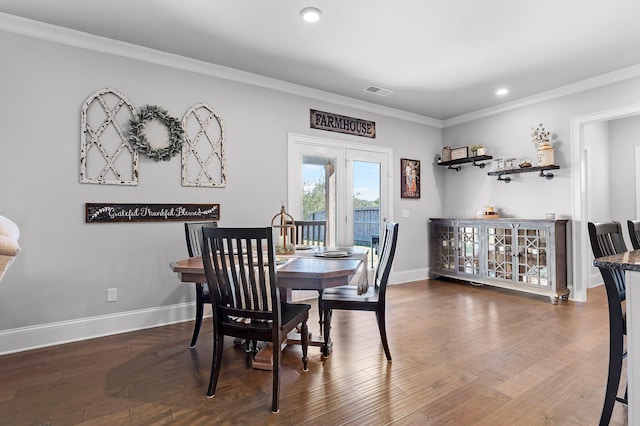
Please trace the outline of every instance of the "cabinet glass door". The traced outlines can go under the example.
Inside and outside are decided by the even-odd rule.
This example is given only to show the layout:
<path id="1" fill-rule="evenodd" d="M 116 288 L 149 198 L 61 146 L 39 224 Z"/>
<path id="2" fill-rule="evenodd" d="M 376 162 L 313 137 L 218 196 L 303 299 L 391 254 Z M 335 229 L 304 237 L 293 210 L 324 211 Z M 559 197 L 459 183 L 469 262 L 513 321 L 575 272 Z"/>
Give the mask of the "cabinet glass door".
<path id="1" fill-rule="evenodd" d="M 492 278 L 513 281 L 513 249 L 512 228 L 498 227 L 487 226 L 487 276 Z"/>
<path id="2" fill-rule="evenodd" d="M 461 225 L 457 227 L 458 253 L 457 272 L 476 275 L 480 275 L 480 235 L 478 226 Z"/>
<path id="3" fill-rule="evenodd" d="M 455 228 L 452 226 L 445 225 L 440 223 L 435 226 L 435 238 L 436 244 L 434 248 L 434 268 L 440 270 L 454 270 L 456 247 L 454 234 Z"/>
<path id="4" fill-rule="evenodd" d="M 549 286 L 549 275 L 547 259 L 547 249 L 550 237 L 548 229 L 530 229 L 524 228 L 517 230 L 518 258 L 518 283 L 548 288 Z"/>

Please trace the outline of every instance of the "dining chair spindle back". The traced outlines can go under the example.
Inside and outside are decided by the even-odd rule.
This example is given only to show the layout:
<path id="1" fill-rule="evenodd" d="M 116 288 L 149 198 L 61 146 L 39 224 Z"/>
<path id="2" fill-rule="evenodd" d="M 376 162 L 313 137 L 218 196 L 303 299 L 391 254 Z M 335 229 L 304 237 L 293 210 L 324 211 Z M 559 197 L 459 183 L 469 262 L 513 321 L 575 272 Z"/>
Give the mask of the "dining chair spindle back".
<path id="1" fill-rule="evenodd" d="M 327 246 L 327 220 L 302 220 L 288 223 L 294 224 L 295 230 L 295 241 L 293 241 L 295 246 Z M 320 330 L 323 326 L 323 324 L 321 304 L 323 289 L 318 289 L 318 308 Z"/>
<path id="2" fill-rule="evenodd" d="M 378 326 L 385 355 L 388 361 L 392 360 L 387 338 L 385 321 L 386 289 L 391 268 L 395 253 L 398 234 L 398 224 L 390 222 L 386 224 L 382 244 L 379 253 L 379 258 L 374 277 L 374 285 L 368 289 L 365 294 L 358 295 L 356 286 L 341 286 L 325 289 L 322 296 L 322 307 L 324 318 L 324 342 L 330 342 L 331 317 L 334 309 L 343 310 L 370 311 L 375 312 Z M 324 345 L 323 350 L 324 357 L 328 355 L 329 348 Z"/>
<path id="3" fill-rule="evenodd" d="M 204 226 L 217 226 L 217 222 L 212 221 L 210 222 L 185 222 L 184 224 L 187 249 L 189 257 L 196 257 L 201 256 L 201 231 Z M 211 300 L 209 296 L 209 291 L 206 283 L 195 283 L 196 297 L 196 311 L 194 328 L 192 338 L 190 344 L 191 348 L 195 347 L 201 327 L 203 318 L 205 304 L 211 304 Z"/>
<path id="4" fill-rule="evenodd" d="M 294 244 L 297 245 L 320 246 L 327 246 L 327 233 L 326 220 L 302 220 L 293 222 L 295 225 L 295 239 Z"/>
<path id="5" fill-rule="evenodd" d="M 272 412 L 279 412 L 281 347 L 287 338 L 288 333 L 300 326 L 303 368 L 307 372 L 308 328 L 307 323 L 310 305 L 306 304 L 294 304 L 282 302 L 277 284 L 275 248 L 273 242 L 272 227 L 264 228 L 202 228 L 202 236 L 203 264 L 213 305 L 214 328 L 212 370 L 207 395 L 213 398 L 217 385 L 222 361 L 224 336 L 231 336 L 249 341 L 273 342 L 273 375 Z"/>

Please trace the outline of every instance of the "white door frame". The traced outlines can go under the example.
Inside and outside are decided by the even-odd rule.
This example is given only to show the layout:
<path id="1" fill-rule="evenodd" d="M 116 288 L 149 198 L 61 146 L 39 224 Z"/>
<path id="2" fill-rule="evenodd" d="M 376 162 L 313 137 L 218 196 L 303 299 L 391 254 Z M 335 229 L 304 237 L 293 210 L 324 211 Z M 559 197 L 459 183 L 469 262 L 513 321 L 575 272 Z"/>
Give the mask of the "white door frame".
<path id="1" fill-rule="evenodd" d="M 386 212 L 381 212 L 381 218 L 386 218 L 392 220 L 393 205 L 392 178 L 393 151 L 392 148 L 369 145 L 368 144 L 351 142 L 292 133 L 288 133 L 288 158 L 291 159 L 295 153 L 295 147 L 300 144 L 323 148 L 338 149 L 344 151 L 346 160 L 346 150 L 358 150 L 368 152 L 373 152 L 386 155 L 387 159 L 387 178 L 381 185 L 386 184 L 387 188 L 381 188 L 381 194 L 387 194 L 386 200 Z M 302 213 L 297 211 L 299 203 L 299 194 L 293 194 L 292 191 L 288 191 L 288 204 L 290 213 L 295 217 Z M 294 161 L 288 160 L 288 183 L 299 173 L 299 170 L 294 170 Z M 344 211 L 337 220 L 344 220 Z M 301 182 L 298 182 L 297 188 L 301 186 Z"/>
<path id="2" fill-rule="evenodd" d="M 583 302 L 587 300 L 587 291 L 591 269 L 591 250 L 588 236 L 587 223 L 587 211 L 589 193 L 586 187 L 587 179 L 587 157 L 584 144 L 584 126 L 592 123 L 611 120 L 640 115 L 640 103 L 621 107 L 581 116 L 571 118 L 571 172 L 573 205 L 572 210 L 572 238 L 573 286 L 571 299 Z"/>

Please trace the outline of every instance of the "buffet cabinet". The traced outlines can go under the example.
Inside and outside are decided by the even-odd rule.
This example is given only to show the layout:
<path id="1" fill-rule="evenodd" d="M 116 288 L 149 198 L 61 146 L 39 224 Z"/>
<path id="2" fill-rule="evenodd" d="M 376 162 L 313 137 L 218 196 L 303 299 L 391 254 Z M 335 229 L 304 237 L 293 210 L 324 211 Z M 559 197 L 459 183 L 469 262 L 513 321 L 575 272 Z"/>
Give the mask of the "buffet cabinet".
<path id="1" fill-rule="evenodd" d="M 431 218 L 430 232 L 431 275 L 451 278 L 547 296 L 554 305 L 560 300 L 567 300 L 569 293 L 567 286 L 567 232 L 568 220 L 500 219 L 469 219 Z"/>

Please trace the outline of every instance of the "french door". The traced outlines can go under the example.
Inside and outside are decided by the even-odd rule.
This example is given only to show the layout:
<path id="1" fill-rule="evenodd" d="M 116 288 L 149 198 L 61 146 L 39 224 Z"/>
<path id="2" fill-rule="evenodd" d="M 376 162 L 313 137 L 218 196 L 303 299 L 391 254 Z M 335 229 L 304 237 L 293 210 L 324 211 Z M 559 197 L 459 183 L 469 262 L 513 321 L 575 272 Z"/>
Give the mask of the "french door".
<path id="1" fill-rule="evenodd" d="M 375 238 L 381 235 L 382 227 L 389 217 L 391 209 L 390 173 L 389 166 L 392 160 L 392 150 L 388 148 L 373 147 L 369 145 L 353 143 L 294 134 L 289 134 L 288 212 L 298 220 L 327 220 L 327 246 L 370 246 Z"/>

